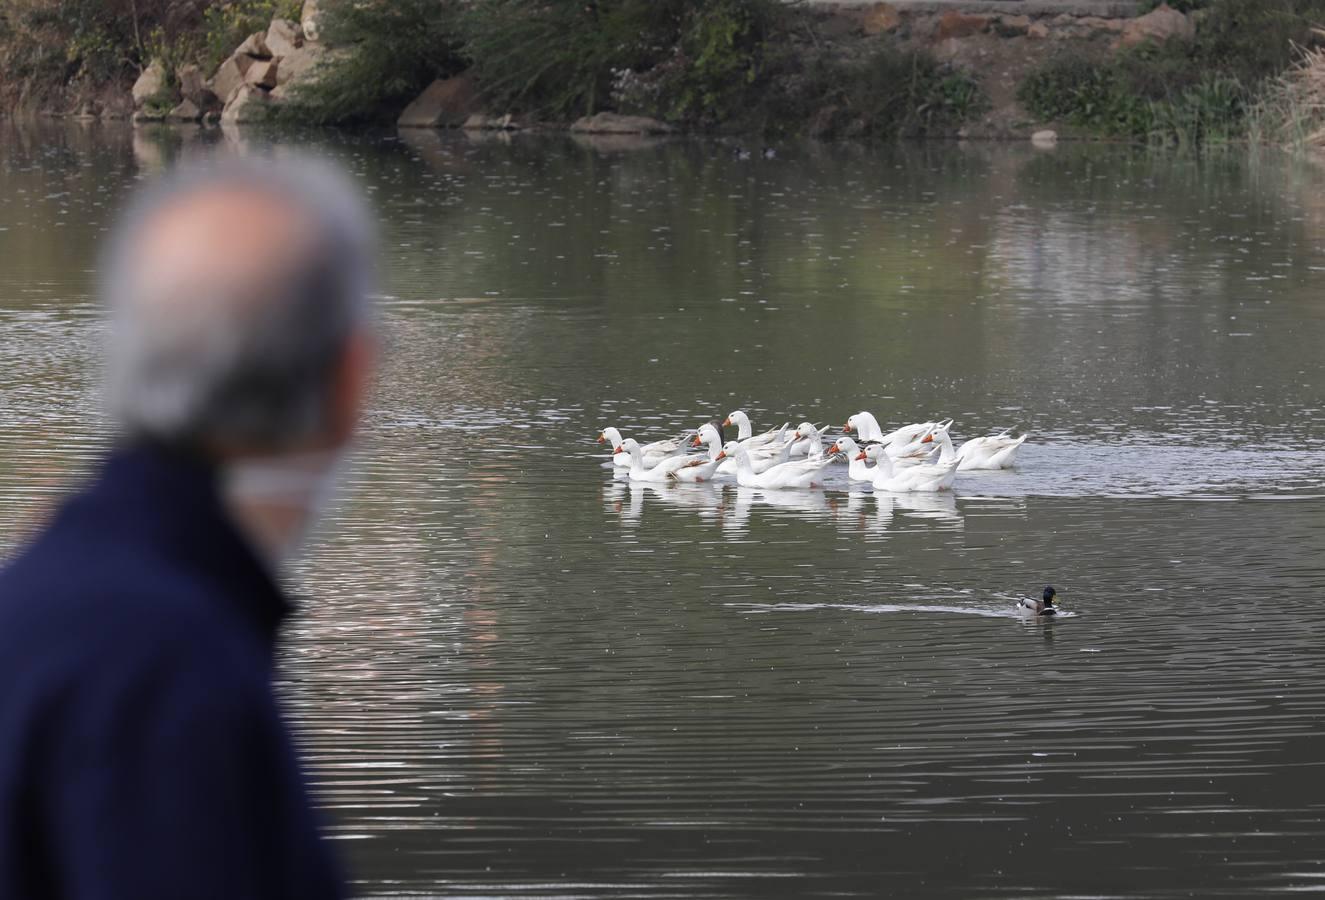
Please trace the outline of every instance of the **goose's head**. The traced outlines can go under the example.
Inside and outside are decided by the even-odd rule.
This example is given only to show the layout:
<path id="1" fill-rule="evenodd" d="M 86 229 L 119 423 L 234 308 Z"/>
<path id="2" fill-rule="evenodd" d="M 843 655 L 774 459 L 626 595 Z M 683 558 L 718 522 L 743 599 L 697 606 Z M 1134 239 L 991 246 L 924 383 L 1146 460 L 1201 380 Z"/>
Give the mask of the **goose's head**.
<path id="1" fill-rule="evenodd" d="M 603 429 L 597 439 L 598 443 L 610 442 L 615 450 L 622 445 L 622 438 L 618 429 L 612 426 L 608 426 Z"/>
<path id="2" fill-rule="evenodd" d="M 797 428 L 794 435 L 795 439 L 799 440 L 804 439 L 814 439 L 819 437 L 819 431 L 812 423 L 806 422 L 802 422 Z"/>
<path id="3" fill-rule="evenodd" d="M 856 459 L 859 451 L 859 447 L 853 438 L 848 436 L 844 436 L 837 439 L 828 450 L 829 456 L 839 453 L 846 453 L 849 459 Z"/>
<path id="4" fill-rule="evenodd" d="M 720 445 L 722 444 L 722 437 L 718 429 L 711 421 L 700 426 L 693 440 L 692 445 L 697 447 L 716 442 Z"/>
<path id="5" fill-rule="evenodd" d="M 734 426 L 739 428 L 750 425 L 748 416 L 742 410 L 737 410 L 730 413 L 722 423 L 722 427 L 729 427 Z"/>
<path id="6" fill-rule="evenodd" d="M 844 427 L 844 431 L 848 432 L 857 431 L 867 438 L 871 438 L 871 432 L 878 429 L 878 423 L 874 416 L 865 410 L 849 417 Z"/>
<path id="7" fill-rule="evenodd" d="M 745 447 L 737 441 L 729 441 L 723 446 L 722 451 L 718 454 L 718 459 L 731 458 L 738 458 L 744 456 L 747 452 Z"/>
<path id="8" fill-rule="evenodd" d="M 621 442 L 615 449 L 614 453 L 626 453 L 633 458 L 638 457 L 642 451 L 636 439 L 630 438 Z"/>
<path id="9" fill-rule="evenodd" d="M 879 444 L 872 444 L 864 449 L 866 459 L 877 464 L 882 460 L 886 458 L 886 450 L 884 446 Z"/>
<path id="10" fill-rule="evenodd" d="M 920 438 L 918 442 L 924 444 L 936 442 L 941 442 L 944 438 L 948 436 L 948 430 L 952 424 L 952 420 L 947 420 L 944 422 L 937 423 L 927 428 Z"/>

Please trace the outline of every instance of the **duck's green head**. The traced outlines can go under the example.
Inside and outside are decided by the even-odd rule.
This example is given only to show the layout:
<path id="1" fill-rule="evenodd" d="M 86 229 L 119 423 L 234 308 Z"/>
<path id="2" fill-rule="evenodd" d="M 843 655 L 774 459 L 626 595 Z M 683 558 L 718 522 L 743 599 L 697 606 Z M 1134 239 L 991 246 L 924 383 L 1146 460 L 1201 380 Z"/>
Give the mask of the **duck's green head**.
<path id="1" fill-rule="evenodd" d="M 1043 593 L 1043 601 L 1046 606 L 1052 606 L 1057 592 L 1053 586 L 1045 586 Z"/>

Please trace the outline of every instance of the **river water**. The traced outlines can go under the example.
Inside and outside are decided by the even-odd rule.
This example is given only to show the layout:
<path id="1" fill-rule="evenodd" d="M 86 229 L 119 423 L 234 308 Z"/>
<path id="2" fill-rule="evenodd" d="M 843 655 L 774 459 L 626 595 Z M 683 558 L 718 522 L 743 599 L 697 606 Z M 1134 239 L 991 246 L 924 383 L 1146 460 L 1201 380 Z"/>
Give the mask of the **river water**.
<path id="1" fill-rule="evenodd" d="M 738 160 L 731 144 L 481 140 L 437 134 L 269 140 L 72 125 L 0 130 L 0 550 L 13 550 L 107 442 L 95 361 L 103 333 L 92 293 L 98 246 L 131 185 L 189 154 L 318 148 L 353 170 L 382 214 L 388 278 L 381 309 L 389 350 L 348 488 L 293 578 L 308 600 L 283 649 L 282 681 L 312 777 L 359 894 L 560 897 L 904 896 L 909 897 L 1238 897 L 1325 890 L 1325 399 L 1325 171 L 1284 157 L 1240 151 L 1195 158 L 1100 146 L 780 146 L 775 159 Z M 886 425 L 951 415 L 959 439 L 1014 425 L 1031 432 L 1016 472 L 962 475 L 952 495 L 875 496 L 835 475 L 824 491 L 760 492 L 728 486 L 652 487 L 618 481 L 594 439 L 605 424 L 652 440 L 740 408 L 762 427 L 873 411 Z M 1011 606 L 1052 581 L 1069 615 L 1052 622 L 1016 618 Z"/>

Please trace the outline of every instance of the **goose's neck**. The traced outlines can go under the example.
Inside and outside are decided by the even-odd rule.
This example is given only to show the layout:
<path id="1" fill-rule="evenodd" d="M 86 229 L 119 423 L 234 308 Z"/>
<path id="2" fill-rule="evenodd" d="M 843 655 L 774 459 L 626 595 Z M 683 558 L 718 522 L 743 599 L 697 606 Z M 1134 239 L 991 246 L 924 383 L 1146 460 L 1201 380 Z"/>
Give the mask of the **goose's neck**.
<path id="1" fill-rule="evenodd" d="M 849 465 L 849 473 L 852 478 L 859 480 L 864 476 L 867 477 L 871 470 L 869 469 L 867 460 L 860 460 L 857 455 L 851 455 Z"/>
<path id="2" fill-rule="evenodd" d="M 946 432 L 942 432 L 940 437 L 941 451 L 939 460 L 939 464 L 943 465 L 948 464 L 955 458 L 955 452 L 952 440 Z"/>
<path id="3" fill-rule="evenodd" d="M 893 474 L 893 467 L 890 459 L 886 453 L 879 454 L 876 466 L 874 470 L 874 477 L 877 482 L 880 479 L 890 479 Z"/>
<path id="4" fill-rule="evenodd" d="M 721 441 L 716 437 L 711 437 L 704 440 L 707 447 L 710 461 L 716 461 L 721 451 Z"/>
<path id="5" fill-rule="evenodd" d="M 884 438 L 877 420 L 872 414 L 867 412 L 858 415 L 859 426 L 858 430 L 861 440 L 866 441 L 879 441 Z"/>
<path id="6" fill-rule="evenodd" d="M 737 421 L 738 429 L 738 440 L 749 440 L 753 435 L 751 422 L 748 418 L 743 416 Z"/>

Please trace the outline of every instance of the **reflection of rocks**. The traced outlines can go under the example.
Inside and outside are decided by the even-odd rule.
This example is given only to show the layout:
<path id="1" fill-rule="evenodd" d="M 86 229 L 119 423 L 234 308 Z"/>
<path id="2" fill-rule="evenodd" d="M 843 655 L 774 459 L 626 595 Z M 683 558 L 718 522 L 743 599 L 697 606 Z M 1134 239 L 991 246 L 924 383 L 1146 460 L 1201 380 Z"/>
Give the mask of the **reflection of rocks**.
<path id="1" fill-rule="evenodd" d="M 602 153 L 626 153 L 655 148 L 666 143 L 669 139 L 664 136 L 632 134 L 591 134 L 577 133 L 571 137 L 576 145 Z"/>
<path id="2" fill-rule="evenodd" d="M 467 131 L 477 132 L 490 131 L 514 131 L 523 129 L 524 125 L 511 114 L 497 116 L 477 113 L 468 117 L 461 127 Z"/>
<path id="3" fill-rule="evenodd" d="M 607 112 L 602 112 L 593 116 L 581 118 L 571 125 L 572 133 L 599 134 L 647 135 L 672 133 L 675 129 L 666 123 L 648 117 L 624 115 Z"/>

